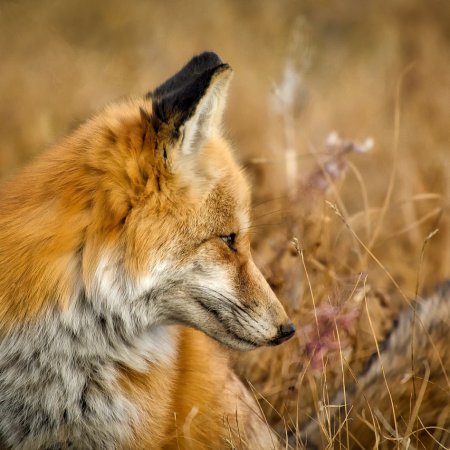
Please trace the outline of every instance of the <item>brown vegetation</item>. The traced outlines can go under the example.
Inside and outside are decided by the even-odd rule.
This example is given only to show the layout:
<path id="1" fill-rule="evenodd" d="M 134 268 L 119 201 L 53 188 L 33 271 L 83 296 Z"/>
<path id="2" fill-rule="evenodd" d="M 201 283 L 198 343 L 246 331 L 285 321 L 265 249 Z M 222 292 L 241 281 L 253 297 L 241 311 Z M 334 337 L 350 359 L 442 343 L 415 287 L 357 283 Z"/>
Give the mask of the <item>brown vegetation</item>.
<path id="1" fill-rule="evenodd" d="M 400 310 L 411 307 L 411 300 L 432 291 L 435 285 L 450 276 L 450 57 L 450 3 L 442 1 L 343 2 L 251 1 L 129 2 L 111 1 L 4 1 L 0 3 L 0 52 L 2 60 L 0 79 L 0 175 L 3 179 L 94 111 L 122 95 L 141 95 L 173 73 L 196 52 L 211 48 L 235 69 L 225 126 L 254 186 L 254 256 L 299 327 L 296 340 L 283 346 L 235 356 L 235 366 L 240 375 L 249 381 L 272 426 L 282 435 L 288 430 L 295 434 L 329 402 L 343 381 L 350 384 L 391 327 Z M 408 402 L 413 423 L 399 424 L 400 439 L 391 423 L 373 420 L 378 447 L 431 448 L 429 435 L 448 445 L 448 437 L 434 429 L 422 431 L 421 414 L 433 417 L 433 412 L 422 410 L 421 382 L 404 402 Z M 435 410 L 435 427 L 443 427 L 450 419 L 450 411 Z M 330 445 L 338 441 L 325 432 Z M 448 383 L 441 394 L 449 397 Z M 430 346 L 430 355 L 439 350 Z"/>

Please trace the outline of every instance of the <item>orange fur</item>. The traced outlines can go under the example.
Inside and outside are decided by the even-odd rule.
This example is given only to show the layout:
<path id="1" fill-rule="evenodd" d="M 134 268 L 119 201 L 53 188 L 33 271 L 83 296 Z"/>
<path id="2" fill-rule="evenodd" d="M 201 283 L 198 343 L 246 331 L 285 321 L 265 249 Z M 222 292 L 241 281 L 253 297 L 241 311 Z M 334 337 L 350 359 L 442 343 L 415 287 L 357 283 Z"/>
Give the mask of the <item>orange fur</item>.
<path id="1" fill-rule="evenodd" d="M 169 368 L 150 367 L 146 374 L 121 368 L 120 384 L 134 402 L 140 404 L 145 414 L 140 425 L 136 426 L 129 448 L 138 449 L 160 448 L 169 449 L 193 449 L 230 448 L 230 442 L 237 448 L 247 448 L 249 442 L 261 440 L 276 445 L 276 439 L 262 419 L 255 401 L 229 367 L 229 359 L 227 353 L 214 342 L 203 334 L 194 330 L 184 328 L 179 330 L 180 336 L 177 362 Z M 152 424 L 152 433 L 148 424 Z"/>
<path id="2" fill-rule="evenodd" d="M 118 392 L 134 406 L 117 428 L 121 447 L 132 449 L 252 447 L 271 448 L 278 442 L 260 417 L 255 401 L 229 367 L 227 353 L 206 335 L 194 330 L 171 325 L 175 323 L 187 324 L 204 332 L 232 348 L 245 349 L 280 343 L 294 332 L 285 312 L 251 259 L 248 231 L 249 189 L 228 145 L 216 130 L 223 101 L 219 94 L 229 79 L 230 67 L 220 64 L 193 116 L 190 112 L 180 129 L 178 112 L 164 122 L 157 118 L 148 99 L 129 100 L 110 107 L 83 125 L 60 144 L 49 150 L 5 185 L 0 192 L 0 327 L 6 334 L 20 326 L 26 330 L 35 322 L 43 336 L 45 346 L 54 346 L 57 357 L 61 352 L 53 337 L 46 341 L 46 328 L 57 330 L 68 341 L 75 356 L 81 338 L 100 346 L 90 362 L 94 368 L 100 360 L 115 374 Z M 94 379 L 97 368 L 83 382 L 72 387 L 70 380 L 64 381 L 80 400 L 68 406 L 84 417 L 89 399 L 103 396 L 110 385 L 99 387 Z M 103 329 L 83 331 L 78 323 L 67 333 L 67 321 L 93 324 Z M 158 348 L 169 335 L 174 347 Z M 164 327 L 164 337 L 150 333 L 159 327 Z M 58 374 L 65 359 L 50 370 Z M 236 235 L 231 246 L 222 237 Z M 63 375 L 55 380 L 55 386 L 61 386 Z M 104 400 L 92 401 L 91 410 Z M 83 322 L 84 314 L 91 314 L 89 322 Z M 208 137 L 198 143 L 200 133 Z M 121 431 L 124 423 L 131 433 Z M 21 385 L 13 387 L 22 394 Z M 135 350 L 143 342 L 144 350 Z M 78 377 L 87 377 L 83 369 Z"/>

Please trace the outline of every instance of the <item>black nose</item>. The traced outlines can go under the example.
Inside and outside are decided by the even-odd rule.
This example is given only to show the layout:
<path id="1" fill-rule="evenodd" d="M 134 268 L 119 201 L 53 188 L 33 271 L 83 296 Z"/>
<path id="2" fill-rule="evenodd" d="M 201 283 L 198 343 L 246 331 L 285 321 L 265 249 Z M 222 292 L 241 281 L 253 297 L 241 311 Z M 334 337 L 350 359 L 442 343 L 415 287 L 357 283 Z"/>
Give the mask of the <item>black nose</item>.
<path id="1" fill-rule="evenodd" d="M 277 337 L 270 341 L 270 345 L 274 345 L 272 346 L 278 345 L 290 339 L 295 333 L 296 329 L 293 323 L 292 322 L 288 322 L 287 324 L 282 325 L 279 327 L 279 331 Z"/>

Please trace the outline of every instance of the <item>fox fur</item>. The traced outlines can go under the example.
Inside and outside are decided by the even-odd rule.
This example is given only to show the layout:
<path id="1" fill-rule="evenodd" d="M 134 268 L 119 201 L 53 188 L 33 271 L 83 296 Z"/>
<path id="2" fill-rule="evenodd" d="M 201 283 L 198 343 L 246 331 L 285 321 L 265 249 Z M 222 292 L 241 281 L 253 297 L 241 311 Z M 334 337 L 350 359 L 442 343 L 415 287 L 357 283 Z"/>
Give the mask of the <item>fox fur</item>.
<path id="1" fill-rule="evenodd" d="M 222 137 L 220 125 L 232 69 L 211 52 L 194 57 L 180 72 L 145 97 L 125 100 L 107 107 L 4 184 L 0 190 L 0 449 L 72 449 L 275 448 L 278 440 L 259 415 L 257 403 L 229 367 L 225 347 L 243 350 L 282 343 L 296 330 L 251 258 L 248 232 L 250 200 L 249 187 L 228 143 Z"/>

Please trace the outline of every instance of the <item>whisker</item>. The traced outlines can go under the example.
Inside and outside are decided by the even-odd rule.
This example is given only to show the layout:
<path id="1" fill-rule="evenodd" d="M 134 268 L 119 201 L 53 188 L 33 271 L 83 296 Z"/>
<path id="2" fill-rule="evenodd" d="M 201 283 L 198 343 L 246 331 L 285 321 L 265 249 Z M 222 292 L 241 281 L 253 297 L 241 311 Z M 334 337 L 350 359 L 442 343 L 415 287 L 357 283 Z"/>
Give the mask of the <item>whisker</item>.
<path id="1" fill-rule="evenodd" d="M 220 316 L 220 312 L 215 309 L 210 305 L 207 305 L 209 298 L 201 295 L 202 296 L 193 296 L 193 299 L 199 303 L 202 308 L 203 308 L 211 314 L 220 322 L 227 332 L 235 337 L 235 339 L 249 343 L 253 346 L 257 346 L 257 344 L 253 339 L 243 338 L 235 333 L 228 324 L 222 321 Z"/>
<path id="2" fill-rule="evenodd" d="M 277 197 L 270 199 L 265 200 L 256 204 L 253 204 L 252 207 L 254 209 L 258 208 L 262 206 L 271 202 L 273 202 L 283 200 L 288 200 L 290 196 L 286 195 L 282 195 L 284 196 Z"/>
<path id="3" fill-rule="evenodd" d="M 279 213 L 287 213 L 291 212 L 291 209 L 289 208 L 281 208 L 279 209 L 270 211 L 263 214 L 257 216 L 253 216 L 253 220 L 257 220 L 264 217 Z"/>
<path id="4" fill-rule="evenodd" d="M 191 286 L 190 289 L 195 292 L 199 294 L 204 296 L 206 291 L 211 297 L 220 302 L 224 302 L 231 307 L 231 311 L 237 316 L 238 316 L 249 326 L 254 330 L 261 336 L 264 337 L 263 333 L 259 330 L 262 328 L 265 332 L 270 329 L 261 325 L 255 318 L 248 314 L 247 309 L 249 309 L 256 314 L 256 313 L 250 306 L 244 307 L 230 298 L 219 292 L 211 288 L 203 289 L 199 288 L 195 286 Z M 253 325 L 249 322 L 252 321 L 256 326 Z"/>
<path id="5" fill-rule="evenodd" d="M 245 323 L 253 329 L 260 335 L 264 337 L 263 333 L 259 330 L 262 329 L 265 331 L 269 331 L 269 327 L 264 327 L 260 322 L 250 315 L 248 314 L 247 310 L 243 307 L 233 302 L 229 302 L 232 311 L 235 316 L 239 316 Z M 256 325 L 252 325 L 251 323 L 252 322 Z"/>
<path id="6" fill-rule="evenodd" d="M 250 229 L 256 229 L 266 227 L 274 227 L 281 226 L 285 224 L 285 222 L 278 222 L 280 223 L 275 223 L 257 224 L 251 225 L 247 227 L 240 228 L 239 231 L 241 232 L 246 231 Z"/>

